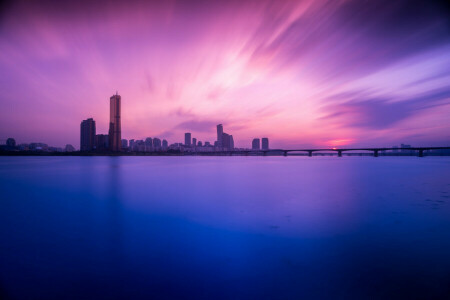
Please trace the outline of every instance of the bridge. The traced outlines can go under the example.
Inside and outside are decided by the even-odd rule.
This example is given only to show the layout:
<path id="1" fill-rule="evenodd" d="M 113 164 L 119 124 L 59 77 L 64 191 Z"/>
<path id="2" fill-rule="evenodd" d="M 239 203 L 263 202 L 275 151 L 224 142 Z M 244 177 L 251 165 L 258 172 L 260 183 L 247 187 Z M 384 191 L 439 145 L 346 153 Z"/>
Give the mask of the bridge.
<path id="1" fill-rule="evenodd" d="M 297 152 L 302 152 L 307 153 L 309 157 L 312 157 L 314 152 L 328 152 L 337 153 L 338 157 L 342 157 L 342 152 L 353 151 L 366 151 L 373 152 L 373 157 L 378 157 L 380 152 L 387 151 L 405 151 L 409 152 L 416 151 L 418 156 L 419 157 L 423 157 L 425 151 L 434 150 L 450 150 L 450 147 L 419 147 L 401 148 L 403 147 L 395 148 L 361 148 L 332 148 L 310 149 L 279 149 L 257 150 L 242 150 L 230 151 L 212 152 L 219 155 L 249 155 L 254 154 L 258 155 L 261 154 L 265 156 L 270 153 L 279 153 L 288 156 L 288 153 Z"/>

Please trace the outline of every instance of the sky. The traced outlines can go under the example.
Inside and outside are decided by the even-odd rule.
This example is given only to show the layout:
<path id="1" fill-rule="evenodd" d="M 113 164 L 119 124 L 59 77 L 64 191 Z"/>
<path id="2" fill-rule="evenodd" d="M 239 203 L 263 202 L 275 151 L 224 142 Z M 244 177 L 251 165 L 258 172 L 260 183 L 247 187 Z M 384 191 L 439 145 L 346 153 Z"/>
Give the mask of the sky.
<path id="1" fill-rule="evenodd" d="M 216 141 L 216 124 L 223 123 L 225 132 L 233 135 L 236 147 L 250 147 L 253 138 L 269 137 L 271 148 L 332 147 L 357 146 L 387 147 L 404 143 L 416 146 L 450 146 L 450 10 L 445 1 L 325 1 L 317 0 L 295 1 L 208 1 L 18 1 L 3 2 L 0 10 L 0 144 L 11 136 L 19 143 L 43 142 L 53 146 L 73 145 L 79 147 L 80 121 L 92 117 L 96 121 L 97 133 L 107 133 L 109 120 L 109 97 L 118 92 L 122 98 L 122 138 L 144 139 L 150 137 L 165 138 L 171 143 L 184 141 L 184 132 L 189 132 L 200 141 Z"/>

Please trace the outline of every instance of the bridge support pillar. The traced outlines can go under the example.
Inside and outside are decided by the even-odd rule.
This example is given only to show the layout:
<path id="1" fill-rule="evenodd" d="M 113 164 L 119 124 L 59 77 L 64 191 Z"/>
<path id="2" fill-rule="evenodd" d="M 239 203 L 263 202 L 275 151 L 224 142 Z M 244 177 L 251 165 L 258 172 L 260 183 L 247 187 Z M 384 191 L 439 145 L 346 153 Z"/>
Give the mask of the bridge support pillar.
<path id="1" fill-rule="evenodd" d="M 338 153 L 338 157 L 342 157 L 342 151 L 339 150 Z"/>
<path id="2" fill-rule="evenodd" d="M 314 151 L 308 151 L 308 156 L 311 157 L 312 157 L 312 152 Z"/>
<path id="3" fill-rule="evenodd" d="M 423 157 L 424 155 L 423 154 L 424 150 L 420 149 L 419 148 L 419 152 L 418 157 Z"/>
<path id="4" fill-rule="evenodd" d="M 378 157 L 378 150 L 374 150 L 374 157 Z"/>
<path id="5" fill-rule="evenodd" d="M 287 156 L 287 151 L 284 151 L 284 154 L 282 155 Z"/>

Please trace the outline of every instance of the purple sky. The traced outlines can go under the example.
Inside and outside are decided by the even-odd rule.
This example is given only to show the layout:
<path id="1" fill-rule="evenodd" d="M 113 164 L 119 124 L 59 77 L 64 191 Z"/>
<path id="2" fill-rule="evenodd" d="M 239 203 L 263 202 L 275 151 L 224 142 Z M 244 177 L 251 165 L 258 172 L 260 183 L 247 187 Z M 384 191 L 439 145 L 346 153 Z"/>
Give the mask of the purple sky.
<path id="1" fill-rule="evenodd" d="M 269 137 L 273 148 L 288 148 L 316 146 L 389 146 L 405 143 L 416 145 L 450 145 L 450 18 L 448 6 L 432 1 L 257 1 L 115 1 L 12 1 L 1 6 L 0 29 L 0 143 L 12 136 L 19 143 L 42 142 L 59 147 L 69 143 L 79 148 L 79 128 L 81 120 L 92 117 L 96 120 L 98 133 L 107 133 L 109 113 L 109 97 L 118 91 L 122 98 L 122 138 L 142 139 L 146 137 L 166 138 L 170 142 L 183 142 L 183 132 L 190 132 L 201 141 L 215 141 L 215 124 L 223 123 L 225 132 L 233 134 L 236 146 L 249 147 L 253 137 Z"/>

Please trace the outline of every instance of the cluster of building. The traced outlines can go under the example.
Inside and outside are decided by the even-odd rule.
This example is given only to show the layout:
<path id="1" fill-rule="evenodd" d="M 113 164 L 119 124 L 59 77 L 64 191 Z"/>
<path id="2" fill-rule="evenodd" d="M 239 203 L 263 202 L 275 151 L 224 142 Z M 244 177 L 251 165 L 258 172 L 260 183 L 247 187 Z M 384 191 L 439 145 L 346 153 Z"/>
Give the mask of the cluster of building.
<path id="1" fill-rule="evenodd" d="M 5 144 L 4 145 L 0 145 L 0 150 L 11 151 L 27 151 L 50 152 L 71 152 L 76 151 L 74 147 L 68 143 L 64 148 L 60 147 L 56 147 L 50 146 L 48 144 L 37 142 L 16 144 L 16 142 L 14 138 L 8 138 Z"/>
<path id="2" fill-rule="evenodd" d="M 391 147 L 393 148 L 392 152 L 395 153 L 409 153 L 414 150 L 409 150 L 406 148 L 411 148 L 411 145 L 403 144 L 401 144 L 400 147 L 396 146 Z"/>
<path id="3" fill-rule="evenodd" d="M 224 132 L 222 123 L 216 126 L 217 130 L 217 140 L 212 144 L 208 141 L 203 142 L 201 141 L 197 141 L 197 138 L 192 138 L 192 133 L 185 133 L 185 140 L 184 145 L 177 145 L 178 147 L 182 147 L 182 151 L 206 152 L 215 152 L 228 151 L 232 151 L 236 150 L 234 143 L 233 135 Z"/>
<path id="4" fill-rule="evenodd" d="M 233 135 L 224 132 L 222 123 L 217 125 L 217 140 L 212 143 L 208 141 L 203 142 L 192 136 L 190 132 L 185 133 L 185 138 L 184 143 L 174 143 L 169 145 L 168 141 L 164 139 L 154 138 L 148 137 L 144 139 L 130 139 L 129 141 L 121 138 L 121 96 L 117 93 L 110 97 L 110 118 L 108 134 L 96 133 L 96 121 L 92 117 L 82 121 L 80 125 L 80 151 L 85 152 L 116 152 L 120 151 L 141 152 L 159 152 L 172 150 L 179 152 L 218 152 L 240 150 L 244 150 L 235 148 Z M 14 138 L 9 138 L 4 145 L 0 145 L 0 150 L 15 151 L 19 150 L 24 151 L 63 152 L 72 152 L 77 150 L 72 145 L 68 144 L 65 148 L 51 147 L 43 143 L 33 143 L 16 145 Z M 262 138 L 262 147 L 260 147 L 260 138 L 255 138 L 252 143 L 252 150 L 269 150 L 269 142 L 268 138 Z"/>
<path id="5" fill-rule="evenodd" d="M 97 134 L 96 129 L 96 124 L 93 118 L 89 118 L 81 122 L 80 127 L 80 151 L 85 152 L 97 151 L 100 152 L 116 152 L 120 151 L 133 152 L 166 152 L 170 151 L 183 152 L 217 152 L 241 150 L 248 150 L 248 148 L 235 148 L 233 136 L 225 132 L 222 124 L 217 124 L 217 140 L 212 143 L 205 141 L 204 143 L 196 138 L 189 132 L 185 133 L 184 138 L 184 143 L 174 143 L 169 145 L 168 141 L 164 139 L 155 138 L 148 137 L 144 139 L 134 140 L 136 139 L 127 140 L 121 138 L 121 96 L 117 93 L 110 97 L 110 118 L 108 134 Z M 8 138 L 5 144 L 0 146 L 0 151 L 28 151 L 51 152 L 73 152 L 77 150 L 72 145 L 68 144 L 63 148 L 57 147 L 51 147 L 44 143 L 33 143 L 16 145 L 16 141 L 12 138 Z M 254 138 L 251 145 L 251 150 L 269 150 L 269 140 L 266 136 L 265 138 Z M 390 152 L 399 155 L 413 152 L 411 145 L 402 144 L 399 146 L 393 146 L 391 150 L 382 150 L 383 153 Z M 450 150 L 446 149 L 437 149 L 430 152 L 438 154 L 448 154 Z"/>
<path id="6" fill-rule="evenodd" d="M 157 151 L 163 151 L 168 150 L 169 146 L 167 140 L 163 139 L 161 142 L 161 139 L 155 137 L 155 138 L 148 137 L 144 140 L 139 140 L 131 139 L 128 144 L 128 142 L 126 139 L 122 139 L 122 150 L 125 151 L 150 152 Z"/>
<path id="7" fill-rule="evenodd" d="M 258 138 L 254 138 L 252 142 L 252 150 L 269 150 L 269 139 L 267 138 L 262 138 L 261 141 L 263 143 L 260 143 L 260 139 Z"/>
<path id="8" fill-rule="evenodd" d="M 121 139 L 121 96 L 117 93 L 110 97 L 110 117 L 109 130 L 108 134 L 97 134 L 95 120 L 91 118 L 82 121 L 80 127 L 80 151 L 97 151 L 101 152 L 110 151 L 157 152 L 173 150 L 183 152 L 207 152 L 230 151 L 235 150 L 233 135 L 224 132 L 222 123 L 217 125 L 217 140 L 212 144 L 207 141 L 203 143 L 192 137 L 191 133 L 185 133 L 185 139 L 184 143 L 176 143 L 169 145 L 168 141 L 164 139 L 154 138 L 148 137 L 144 139 L 130 139 L 129 141 L 125 139 Z M 262 138 L 262 149 L 269 149 L 269 145 L 268 138 Z M 253 146 L 252 149 L 260 150 L 259 143 L 259 139 L 254 139 L 258 141 L 258 147 Z"/>
<path id="9" fill-rule="evenodd" d="M 80 127 L 80 151 L 117 151 L 121 151 L 122 147 L 121 130 L 121 97 L 116 91 L 116 94 L 110 97 L 110 117 L 109 130 L 108 134 L 97 134 L 95 121 L 91 118 L 82 121 Z"/>

